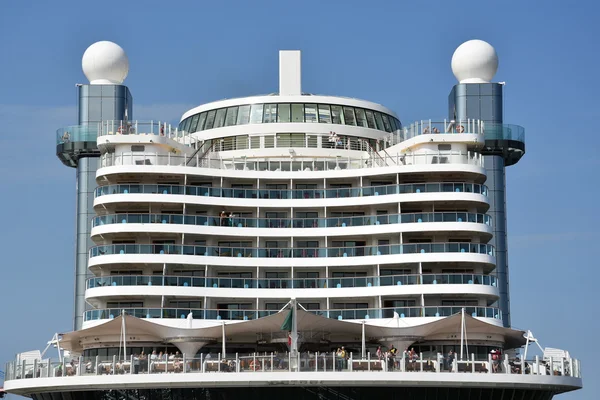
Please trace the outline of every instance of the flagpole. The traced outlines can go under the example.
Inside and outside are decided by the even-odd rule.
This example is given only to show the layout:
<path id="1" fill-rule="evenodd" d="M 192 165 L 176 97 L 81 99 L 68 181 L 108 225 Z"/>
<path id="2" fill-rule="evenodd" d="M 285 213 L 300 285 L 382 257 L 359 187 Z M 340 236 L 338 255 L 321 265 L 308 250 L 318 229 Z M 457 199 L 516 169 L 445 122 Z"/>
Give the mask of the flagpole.
<path id="1" fill-rule="evenodd" d="M 292 309 L 292 338 L 291 351 L 293 355 L 297 354 L 298 348 L 298 344 L 297 317 L 297 303 L 295 298 L 294 297 L 291 301 Z"/>
<path id="2" fill-rule="evenodd" d="M 463 352 L 464 334 L 464 325 L 465 327 L 464 313 L 465 309 L 463 307 L 461 310 L 461 338 L 460 357 L 461 362 L 463 359 Z"/>

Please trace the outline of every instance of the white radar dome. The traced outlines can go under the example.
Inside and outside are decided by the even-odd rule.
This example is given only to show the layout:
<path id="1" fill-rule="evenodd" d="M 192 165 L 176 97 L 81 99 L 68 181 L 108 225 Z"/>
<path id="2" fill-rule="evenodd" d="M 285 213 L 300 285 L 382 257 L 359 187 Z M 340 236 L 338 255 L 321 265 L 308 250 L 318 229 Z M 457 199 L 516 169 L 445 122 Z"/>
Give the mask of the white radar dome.
<path id="1" fill-rule="evenodd" d="M 122 84 L 128 74 L 129 68 L 129 63 L 128 58 L 124 50 L 118 45 L 109 41 L 99 41 L 88 47 L 82 58 L 82 68 L 85 75 L 91 84 Z"/>
<path id="2" fill-rule="evenodd" d="M 491 81 L 496 73 L 498 68 L 498 57 L 494 48 L 487 42 L 480 40 L 469 40 L 458 47 L 453 54 L 451 64 L 452 71 L 456 78 L 461 83 L 487 83 Z"/>

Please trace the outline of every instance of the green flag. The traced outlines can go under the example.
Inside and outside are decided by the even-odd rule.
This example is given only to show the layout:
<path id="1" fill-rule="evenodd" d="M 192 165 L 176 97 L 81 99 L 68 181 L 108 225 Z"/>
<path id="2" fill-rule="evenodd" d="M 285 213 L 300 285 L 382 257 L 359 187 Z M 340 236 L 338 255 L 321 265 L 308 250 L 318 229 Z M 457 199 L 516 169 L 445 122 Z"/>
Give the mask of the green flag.
<path id="1" fill-rule="evenodd" d="M 290 331 L 292 331 L 293 327 L 294 310 L 292 309 L 290 309 L 288 314 L 286 317 L 286 318 L 281 326 L 281 330 Z"/>

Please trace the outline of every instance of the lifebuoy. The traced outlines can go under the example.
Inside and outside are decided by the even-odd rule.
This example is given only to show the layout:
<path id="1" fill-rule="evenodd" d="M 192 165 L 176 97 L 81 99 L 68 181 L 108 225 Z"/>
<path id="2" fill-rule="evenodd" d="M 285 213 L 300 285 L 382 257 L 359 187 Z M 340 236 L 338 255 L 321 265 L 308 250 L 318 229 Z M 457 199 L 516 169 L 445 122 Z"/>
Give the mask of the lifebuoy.
<path id="1" fill-rule="evenodd" d="M 464 126 L 460 125 L 456 128 L 457 133 L 463 133 L 464 131 Z"/>

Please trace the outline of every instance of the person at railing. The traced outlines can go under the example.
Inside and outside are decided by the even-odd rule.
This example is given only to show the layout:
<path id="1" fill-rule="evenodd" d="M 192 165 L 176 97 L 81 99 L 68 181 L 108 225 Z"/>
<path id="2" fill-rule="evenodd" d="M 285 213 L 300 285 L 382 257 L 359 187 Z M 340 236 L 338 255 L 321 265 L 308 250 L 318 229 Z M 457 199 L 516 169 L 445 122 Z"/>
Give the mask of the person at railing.
<path id="1" fill-rule="evenodd" d="M 455 356 L 455 353 L 453 349 L 450 349 L 448 353 L 447 358 L 444 358 L 444 362 L 446 363 L 446 369 L 450 372 L 452 372 Z"/>
<path id="2" fill-rule="evenodd" d="M 495 373 L 501 372 L 501 351 L 498 349 L 492 349 L 492 351 L 490 352 L 492 360 L 492 372 Z"/>
<path id="3" fill-rule="evenodd" d="M 514 374 L 521 374 L 522 364 L 520 359 L 518 358 L 520 357 L 516 357 L 516 358 L 508 363 L 511 369 L 511 373 Z"/>
<path id="4" fill-rule="evenodd" d="M 226 212 L 224 210 L 219 214 L 220 222 L 220 226 L 226 226 L 226 222 L 227 216 Z"/>
<path id="5" fill-rule="evenodd" d="M 411 367 L 410 369 L 413 370 L 417 371 L 416 363 L 419 358 L 418 354 L 415 351 L 412 347 L 408 355 L 410 357 L 408 357 Z"/>
<path id="6" fill-rule="evenodd" d="M 68 131 L 66 132 L 62 135 L 61 139 L 63 142 L 64 143 L 68 143 L 70 140 L 70 135 Z"/>
<path id="7" fill-rule="evenodd" d="M 381 361 L 382 360 L 384 355 L 382 350 L 380 345 L 379 347 L 378 345 L 377 349 L 376 354 L 379 361 Z"/>
<path id="8" fill-rule="evenodd" d="M 250 362 L 249 366 L 251 371 L 256 371 L 261 370 L 261 364 L 259 359 L 253 358 Z"/>
<path id="9" fill-rule="evenodd" d="M 140 369 L 140 359 L 138 355 L 139 354 L 134 354 L 133 357 L 132 373 L 134 374 L 138 374 Z"/>
<path id="10" fill-rule="evenodd" d="M 142 350 L 139 356 L 139 364 L 140 366 L 139 371 L 143 373 L 147 372 L 148 360 L 147 356 L 144 352 L 143 350 Z"/>
<path id="11" fill-rule="evenodd" d="M 181 372 L 182 368 L 182 358 L 178 350 L 177 352 L 173 355 L 173 359 L 174 372 Z"/>
<path id="12" fill-rule="evenodd" d="M 336 367 L 336 371 L 340 371 L 343 369 L 342 352 L 341 348 L 337 348 L 335 355 L 335 359 L 336 363 L 335 362 Z"/>

